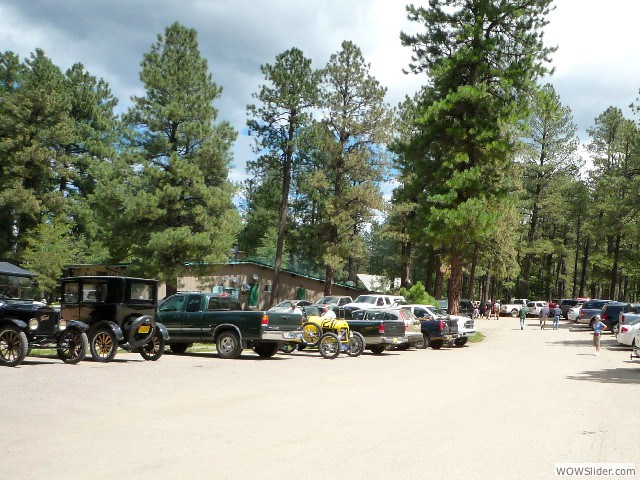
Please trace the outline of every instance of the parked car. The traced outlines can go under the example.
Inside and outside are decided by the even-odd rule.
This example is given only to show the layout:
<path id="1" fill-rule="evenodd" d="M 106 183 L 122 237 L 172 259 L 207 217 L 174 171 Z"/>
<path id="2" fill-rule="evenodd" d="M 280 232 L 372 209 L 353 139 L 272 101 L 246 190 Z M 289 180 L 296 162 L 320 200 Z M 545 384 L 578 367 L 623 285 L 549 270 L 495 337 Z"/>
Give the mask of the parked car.
<path id="1" fill-rule="evenodd" d="M 634 347 L 636 346 L 636 336 L 640 331 L 640 315 L 636 314 L 631 315 L 627 314 L 624 314 L 625 317 L 632 317 L 630 318 L 625 318 L 625 322 L 620 324 L 619 331 L 617 337 L 618 343 L 629 346 Z"/>
<path id="2" fill-rule="evenodd" d="M 414 304 L 407 304 L 400 307 L 409 310 L 421 321 L 421 329 L 425 342 L 425 348 L 429 346 L 434 349 L 438 349 L 447 344 L 452 344 L 458 347 L 464 346 L 468 341 L 468 336 L 475 334 L 474 323 L 469 317 L 448 315 L 444 309 L 430 305 Z"/>
<path id="3" fill-rule="evenodd" d="M 352 312 L 351 319 L 347 319 L 350 329 L 354 332 L 360 333 L 364 338 L 366 344 L 365 348 L 371 351 L 375 354 L 381 354 L 389 346 L 394 346 L 401 345 L 409 341 L 405 333 L 405 324 L 404 319 L 408 312 L 403 312 L 397 309 L 376 309 L 359 310 Z"/>
<path id="4" fill-rule="evenodd" d="M 568 310 L 573 307 L 577 306 L 577 305 L 583 303 L 577 299 L 561 299 L 560 302 L 560 307 L 562 312 L 562 316 L 568 319 Z"/>
<path id="5" fill-rule="evenodd" d="M 284 300 L 280 302 L 275 306 L 267 310 L 269 312 L 284 312 L 291 309 L 293 303 L 296 303 L 299 308 L 306 306 L 312 305 L 312 302 L 306 300 L 302 300 L 288 299 L 289 300 Z"/>
<path id="6" fill-rule="evenodd" d="M 421 322 L 414 313 L 403 307 L 399 307 L 399 317 L 405 322 L 405 336 L 407 337 L 407 341 L 399 346 L 399 348 L 408 348 L 413 347 L 419 349 L 423 349 L 427 346 L 421 330 Z"/>
<path id="7" fill-rule="evenodd" d="M 353 301 L 352 297 L 348 296 L 325 296 L 320 299 L 313 304 L 316 305 L 323 306 L 325 305 L 341 307 L 349 303 L 352 303 Z"/>
<path id="8" fill-rule="evenodd" d="M 390 308 L 395 303 L 404 301 L 404 297 L 397 295 L 369 294 L 359 296 L 352 302 L 346 304 L 342 307 L 346 310 L 352 310 L 350 311 L 358 310 Z"/>
<path id="9" fill-rule="evenodd" d="M 612 301 L 612 300 L 595 299 L 586 302 L 582 305 L 579 316 L 576 320 L 576 323 L 583 324 L 588 324 L 592 329 L 596 319 L 600 318 L 601 311 L 603 306 Z"/>
<path id="10" fill-rule="evenodd" d="M 32 279 L 37 275 L 7 262 L 0 262 L 0 365 L 12 367 L 21 365 L 31 348 L 55 348 L 58 356 L 64 363 L 75 364 L 81 361 L 86 356 L 88 341 L 86 333 L 88 327 L 85 323 L 74 320 L 63 320 L 57 311 L 41 302 L 34 301 Z"/>
<path id="11" fill-rule="evenodd" d="M 640 310 L 640 304 L 632 304 L 624 302 L 609 302 L 603 306 L 600 315 L 603 322 L 607 327 L 607 328 L 612 334 L 617 335 L 619 331 L 619 326 L 621 319 L 623 313 L 634 313 Z"/>
<path id="12" fill-rule="evenodd" d="M 582 308 L 582 303 L 578 303 L 577 305 L 568 309 L 567 312 L 566 316 L 568 320 L 576 322 L 578 317 L 579 317 L 581 308 Z"/>
<path id="13" fill-rule="evenodd" d="M 116 276 L 81 276 L 63 278 L 61 284 L 61 317 L 67 321 L 79 321 L 87 324 L 89 328 L 87 333 L 90 353 L 95 361 L 108 362 L 114 359 L 118 346 L 139 353 L 146 360 L 158 360 L 164 352 L 165 342 L 170 338 L 166 328 L 155 320 L 158 285 L 158 280 Z"/>
<path id="14" fill-rule="evenodd" d="M 285 343 L 300 343 L 302 336 L 300 329 L 303 325 L 303 314 L 283 311 L 245 311 L 233 309 L 228 296 L 213 293 L 194 292 L 186 294 L 175 294 L 165 299 L 158 307 L 157 316 L 166 326 L 171 336 L 169 342 L 172 352 L 179 354 L 184 353 L 194 342 L 215 344 L 219 358 L 236 359 L 240 357 L 244 348 L 253 348 L 260 357 L 267 358 L 274 356 Z"/>
<path id="15" fill-rule="evenodd" d="M 528 311 L 528 315 L 530 316 L 537 317 L 544 306 L 547 306 L 547 302 L 543 301 L 531 301 L 527 303 Z"/>
<path id="16" fill-rule="evenodd" d="M 509 315 L 513 317 L 518 317 L 519 311 L 524 304 L 525 306 L 528 302 L 528 299 L 514 299 L 512 303 L 501 304 L 500 309 L 500 315 Z"/>

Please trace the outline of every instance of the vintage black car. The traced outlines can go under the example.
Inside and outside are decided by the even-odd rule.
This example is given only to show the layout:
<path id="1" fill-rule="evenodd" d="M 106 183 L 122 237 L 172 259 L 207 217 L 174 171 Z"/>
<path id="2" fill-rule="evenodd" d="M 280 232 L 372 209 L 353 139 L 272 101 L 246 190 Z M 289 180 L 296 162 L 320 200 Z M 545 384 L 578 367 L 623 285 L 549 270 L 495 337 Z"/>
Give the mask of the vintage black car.
<path id="1" fill-rule="evenodd" d="M 158 360 L 162 355 L 169 335 L 163 324 L 155 322 L 155 311 L 157 302 L 158 286 L 157 280 L 117 276 L 81 276 L 64 278 L 61 283 L 61 317 L 68 321 L 79 321 L 88 325 L 88 340 L 90 353 L 95 361 L 106 362 L 110 361 L 115 357 L 118 346 L 139 353 L 147 360 Z"/>
<path id="2" fill-rule="evenodd" d="M 86 333 L 88 326 L 82 322 L 62 320 L 57 311 L 34 299 L 32 281 L 35 274 L 7 262 L 0 262 L 0 366 L 16 366 L 23 362 L 31 348 L 56 348 L 58 357 L 66 363 L 74 364 L 80 362 L 86 355 L 88 341 Z"/>

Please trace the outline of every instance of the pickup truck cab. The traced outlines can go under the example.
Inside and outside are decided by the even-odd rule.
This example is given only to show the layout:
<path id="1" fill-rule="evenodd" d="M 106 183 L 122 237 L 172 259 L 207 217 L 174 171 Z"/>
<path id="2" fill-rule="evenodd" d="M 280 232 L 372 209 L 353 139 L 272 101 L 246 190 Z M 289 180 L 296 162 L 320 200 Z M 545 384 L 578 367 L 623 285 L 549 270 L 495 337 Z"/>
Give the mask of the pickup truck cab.
<path id="1" fill-rule="evenodd" d="M 156 317 L 165 325 L 170 335 L 169 346 L 174 353 L 183 353 L 194 343 L 215 343 L 219 357 L 226 359 L 240 358 L 243 348 L 253 348 L 259 356 L 265 358 L 272 357 L 286 343 L 300 343 L 302 336 L 300 329 L 304 317 L 298 313 L 231 310 L 232 300 L 227 294 L 192 292 L 175 294 L 165 299 L 158 307 Z"/>

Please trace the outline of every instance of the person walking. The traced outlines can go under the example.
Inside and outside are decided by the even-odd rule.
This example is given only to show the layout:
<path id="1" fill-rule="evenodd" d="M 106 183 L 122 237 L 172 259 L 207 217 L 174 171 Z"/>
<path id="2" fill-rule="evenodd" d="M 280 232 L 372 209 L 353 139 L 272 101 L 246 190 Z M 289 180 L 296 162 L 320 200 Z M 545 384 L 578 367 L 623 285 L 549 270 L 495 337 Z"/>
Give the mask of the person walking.
<path id="1" fill-rule="evenodd" d="M 558 330 L 560 317 L 562 314 L 561 308 L 557 305 L 556 305 L 553 311 L 553 328 L 554 330 Z"/>
<path id="2" fill-rule="evenodd" d="M 521 330 L 523 330 L 524 325 L 526 317 L 529 312 L 528 306 L 525 304 L 520 308 L 519 313 L 519 314 Z"/>
<path id="3" fill-rule="evenodd" d="M 500 301 L 498 300 L 497 299 L 493 306 L 496 319 L 497 320 L 499 320 L 500 306 Z"/>
<path id="4" fill-rule="evenodd" d="M 544 330 L 546 325 L 546 321 L 548 317 L 549 313 L 549 307 L 545 304 L 541 310 L 540 310 L 539 314 L 539 318 L 540 326 L 541 330 Z"/>
<path id="5" fill-rule="evenodd" d="M 594 356 L 598 356 L 600 353 L 600 339 L 602 331 L 607 329 L 607 326 L 602 322 L 600 318 L 596 322 L 593 327 L 593 342 L 595 347 L 595 351 Z"/>

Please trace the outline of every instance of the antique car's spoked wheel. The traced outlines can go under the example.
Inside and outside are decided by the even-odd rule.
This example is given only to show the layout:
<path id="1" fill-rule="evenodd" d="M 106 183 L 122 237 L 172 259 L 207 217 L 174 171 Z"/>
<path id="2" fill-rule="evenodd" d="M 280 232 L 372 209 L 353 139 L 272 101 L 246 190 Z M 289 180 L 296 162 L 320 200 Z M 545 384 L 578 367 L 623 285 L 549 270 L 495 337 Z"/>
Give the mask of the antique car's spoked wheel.
<path id="1" fill-rule="evenodd" d="M 19 365 L 27 355 L 28 349 L 28 341 L 24 332 L 13 326 L 9 326 L 0 328 L 0 365 L 13 367 Z"/>
<path id="2" fill-rule="evenodd" d="M 151 340 L 145 345 L 140 349 L 140 354 L 145 360 L 156 361 L 163 355 L 165 347 L 165 340 L 162 334 L 158 332 L 156 332 Z"/>
<path id="3" fill-rule="evenodd" d="M 94 360 L 101 362 L 109 362 L 115 357 L 117 349 L 117 340 L 115 335 L 112 331 L 105 329 L 100 329 L 93 334 L 90 341 L 90 351 Z"/>
<path id="4" fill-rule="evenodd" d="M 312 322 L 305 322 L 302 326 L 302 338 L 305 345 L 311 347 L 317 345 L 319 340 L 322 335 L 322 331 L 321 327 L 317 324 Z"/>
<path id="5" fill-rule="evenodd" d="M 342 346 L 339 338 L 336 334 L 332 333 L 323 334 L 318 343 L 318 348 L 321 355 L 325 358 L 332 359 L 338 356 L 341 350 Z"/>
<path id="6" fill-rule="evenodd" d="M 365 348 L 366 344 L 363 336 L 358 332 L 352 332 L 352 336 L 349 341 L 348 355 L 352 357 L 356 357 L 362 354 Z"/>
<path id="7" fill-rule="evenodd" d="M 88 339 L 86 333 L 74 330 L 64 331 L 58 342 L 57 351 L 58 357 L 64 362 L 70 364 L 77 364 L 85 358 L 88 346 Z"/>

